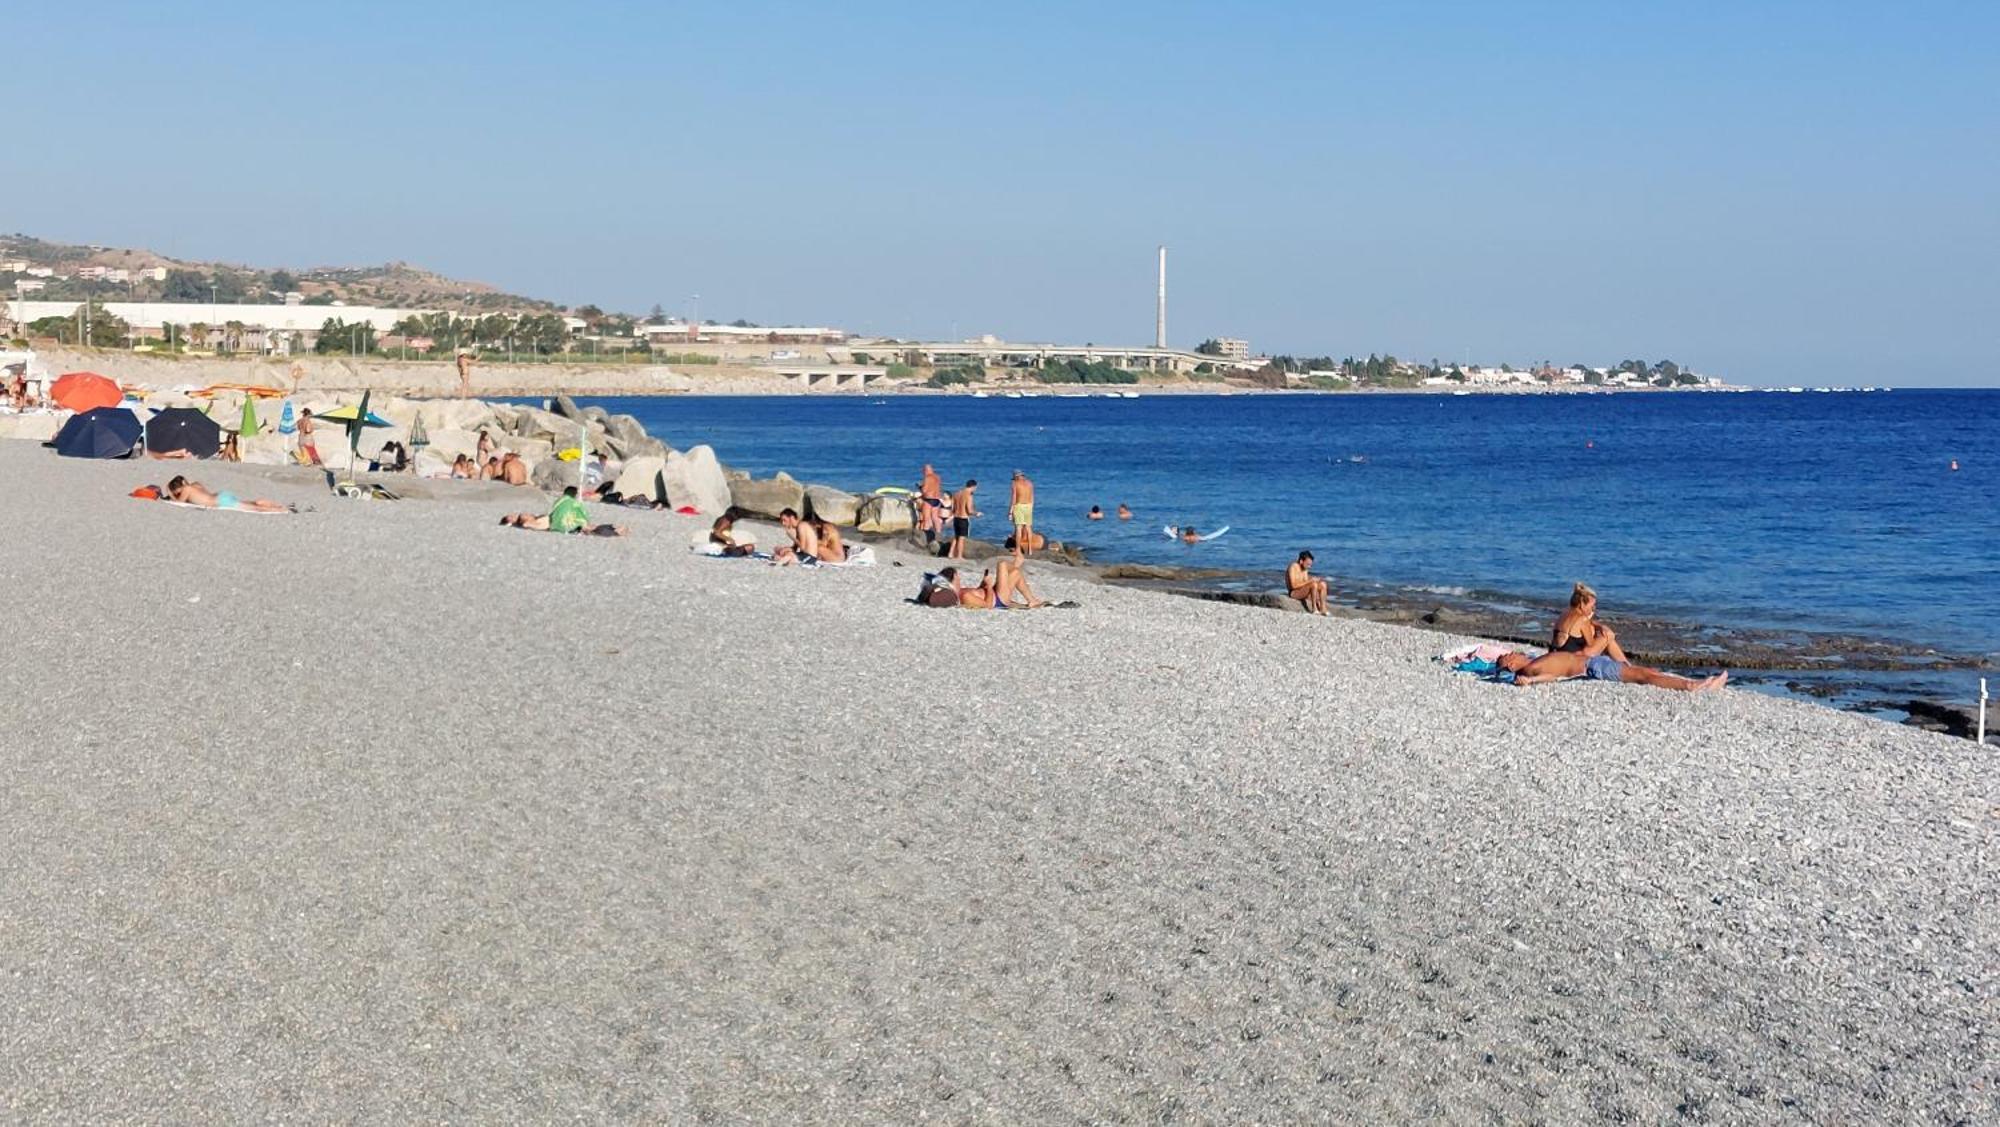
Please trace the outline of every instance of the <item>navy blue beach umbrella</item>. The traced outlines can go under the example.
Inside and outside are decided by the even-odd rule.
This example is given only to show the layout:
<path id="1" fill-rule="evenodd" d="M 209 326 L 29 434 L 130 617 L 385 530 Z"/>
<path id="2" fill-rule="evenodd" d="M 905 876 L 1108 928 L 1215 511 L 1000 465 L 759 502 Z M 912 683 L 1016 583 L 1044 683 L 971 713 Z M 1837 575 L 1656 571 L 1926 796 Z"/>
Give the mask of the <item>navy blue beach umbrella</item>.
<path id="1" fill-rule="evenodd" d="M 184 451 L 196 458 L 213 458 L 219 450 L 221 429 L 215 421 L 200 411 L 184 407 L 162 409 L 148 421 L 145 428 L 146 449 L 158 453 Z"/>
<path id="2" fill-rule="evenodd" d="M 71 416 L 51 442 L 59 455 L 69 457 L 109 459 L 129 456 L 140 442 L 144 430 L 136 415 L 129 409 L 118 407 L 101 407 Z"/>

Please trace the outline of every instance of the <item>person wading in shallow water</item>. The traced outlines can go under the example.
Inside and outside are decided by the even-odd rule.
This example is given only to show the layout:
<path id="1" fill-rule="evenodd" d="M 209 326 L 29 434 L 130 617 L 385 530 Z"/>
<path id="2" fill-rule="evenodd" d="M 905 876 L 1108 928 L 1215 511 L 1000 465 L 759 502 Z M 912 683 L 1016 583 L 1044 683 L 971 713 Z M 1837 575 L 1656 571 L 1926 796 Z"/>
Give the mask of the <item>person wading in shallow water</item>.
<path id="1" fill-rule="evenodd" d="M 1010 519 L 1014 529 L 1014 538 L 1028 555 L 1032 555 L 1035 545 L 1035 538 L 1033 533 L 1034 487 L 1032 481 L 1020 469 L 1013 472 L 1010 506 Z"/>
<path id="2" fill-rule="evenodd" d="M 949 558 L 964 559 L 970 532 L 970 523 L 973 518 L 982 515 L 976 511 L 974 499 L 978 484 L 976 480 L 968 480 L 963 488 L 952 496 L 952 522 L 953 538 L 948 549 Z"/>
<path id="3" fill-rule="evenodd" d="M 926 546 L 935 545 L 944 520 L 944 502 L 940 476 L 930 463 L 924 463 L 920 479 L 918 503 L 919 528 L 923 532 Z"/>

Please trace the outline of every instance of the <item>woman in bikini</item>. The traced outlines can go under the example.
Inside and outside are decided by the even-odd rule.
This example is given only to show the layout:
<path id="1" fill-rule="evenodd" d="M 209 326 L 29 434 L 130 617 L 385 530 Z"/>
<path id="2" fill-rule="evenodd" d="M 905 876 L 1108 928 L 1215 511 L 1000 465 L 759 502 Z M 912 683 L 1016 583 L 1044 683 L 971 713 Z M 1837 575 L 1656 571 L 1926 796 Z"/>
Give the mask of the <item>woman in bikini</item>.
<path id="1" fill-rule="evenodd" d="M 1550 646 L 1551 652 L 1581 652 L 1595 647 L 1601 634 L 1610 634 L 1608 628 L 1595 620 L 1597 596 L 1593 589 L 1580 581 L 1574 585 L 1568 608 L 1557 621 L 1552 631 Z M 1613 635 L 1600 652 L 1622 664 L 1630 661 Z"/>
<path id="2" fill-rule="evenodd" d="M 843 564 L 847 562 L 848 555 L 837 528 L 824 520 L 814 517 L 811 522 L 818 536 L 820 549 L 818 555 L 820 562 L 827 564 Z"/>

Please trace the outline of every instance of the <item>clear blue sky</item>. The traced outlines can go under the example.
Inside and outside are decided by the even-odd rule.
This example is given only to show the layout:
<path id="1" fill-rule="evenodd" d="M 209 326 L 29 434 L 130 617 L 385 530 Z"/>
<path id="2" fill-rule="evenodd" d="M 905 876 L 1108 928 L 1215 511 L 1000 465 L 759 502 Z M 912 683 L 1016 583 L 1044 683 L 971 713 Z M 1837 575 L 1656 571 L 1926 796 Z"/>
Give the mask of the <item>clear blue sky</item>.
<path id="1" fill-rule="evenodd" d="M 1155 244 L 1170 245 L 1170 338 L 1184 347 L 1211 335 L 1245 336 L 1264 351 L 1565 362 L 1667 357 L 1744 382 L 2000 383 L 2000 4 L 1700 4 L 718 4 L 681 7 L 583 3 L 253 4 L 38 6 L 0 25 L 14 126 L 0 152 L 0 228 L 266 265 L 408 261 L 568 303 L 683 312 L 698 292 L 703 316 L 840 325 L 880 333 L 1149 343 Z"/>

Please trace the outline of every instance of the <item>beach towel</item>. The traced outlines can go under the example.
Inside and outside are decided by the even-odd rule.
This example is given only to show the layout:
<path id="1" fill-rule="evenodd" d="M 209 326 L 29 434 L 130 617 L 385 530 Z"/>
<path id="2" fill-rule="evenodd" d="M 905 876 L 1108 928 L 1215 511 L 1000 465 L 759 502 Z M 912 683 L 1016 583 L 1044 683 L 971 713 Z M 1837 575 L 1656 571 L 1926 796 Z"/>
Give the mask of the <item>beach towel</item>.
<path id="1" fill-rule="evenodd" d="M 1496 662 L 1502 655 L 1517 651 L 1512 647 L 1489 642 L 1469 646 L 1441 655 L 1436 659 L 1450 667 L 1453 671 L 1470 674 L 1498 682 L 1511 684 L 1514 678 L 1513 674 L 1499 669 Z M 1540 656 L 1539 651 L 1523 650 L 1531 659 Z"/>
<path id="2" fill-rule="evenodd" d="M 211 512 L 222 512 L 241 513 L 251 515 L 293 515 L 285 510 L 272 510 L 250 509 L 234 507 L 212 507 L 162 498 L 160 502 L 168 505 Z"/>
<path id="3" fill-rule="evenodd" d="M 801 563 L 803 567 L 818 568 L 874 567 L 877 562 L 872 546 L 862 545 L 848 549 L 847 559 L 839 564 L 816 559 L 809 563 Z"/>

